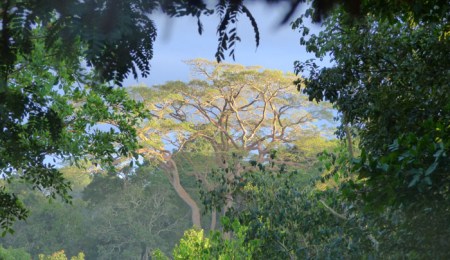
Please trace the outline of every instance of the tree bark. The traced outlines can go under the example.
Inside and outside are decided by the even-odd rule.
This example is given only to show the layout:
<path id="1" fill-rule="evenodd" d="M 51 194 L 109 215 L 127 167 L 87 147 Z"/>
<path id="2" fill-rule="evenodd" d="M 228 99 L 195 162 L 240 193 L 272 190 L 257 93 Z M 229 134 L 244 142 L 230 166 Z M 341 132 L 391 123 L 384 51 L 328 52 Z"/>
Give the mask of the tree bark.
<path id="1" fill-rule="evenodd" d="M 351 158 L 352 159 L 354 158 L 353 145 L 352 137 L 351 135 L 351 131 L 349 126 L 348 123 L 345 127 L 345 131 L 347 139 L 348 147 L 348 151 Z"/>
<path id="2" fill-rule="evenodd" d="M 166 164 L 165 168 L 167 172 L 170 182 L 172 186 L 175 190 L 178 196 L 189 206 L 191 210 L 191 214 L 192 222 L 195 227 L 202 228 L 201 223 L 201 216 L 200 209 L 195 201 L 180 183 L 179 173 L 175 162 L 171 158 Z"/>
<path id="3" fill-rule="evenodd" d="M 143 245 L 143 251 L 142 253 L 141 260 L 149 260 L 149 249 L 147 245 Z"/>
<path id="4" fill-rule="evenodd" d="M 211 213 L 211 221 L 210 230 L 215 230 L 217 221 L 217 212 L 214 208 Z"/>

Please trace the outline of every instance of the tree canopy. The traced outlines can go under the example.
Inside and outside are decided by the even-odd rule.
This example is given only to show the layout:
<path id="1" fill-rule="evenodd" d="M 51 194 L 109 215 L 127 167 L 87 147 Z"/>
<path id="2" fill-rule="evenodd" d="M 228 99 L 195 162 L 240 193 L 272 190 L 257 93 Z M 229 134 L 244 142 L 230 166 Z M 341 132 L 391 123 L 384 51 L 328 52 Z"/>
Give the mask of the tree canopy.
<path id="1" fill-rule="evenodd" d="M 331 113 L 326 104 L 319 105 L 308 101 L 306 96 L 298 93 L 293 82 L 296 78 L 293 74 L 285 74 L 279 71 L 265 70 L 256 66 L 250 67 L 197 59 L 188 62 L 197 78 L 187 83 L 173 82 L 158 86 L 133 88 L 132 92 L 152 114 L 152 119 L 145 123 L 137 130 L 141 146 L 139 153 L 147 159 L 156 162 L 163 169 L 172 185 L 179 195 L 191 207 L 193 223 L 200 228 L 200 208 L 198 204 L 184 188 L 180 179 L 181 170 L 180 160 L 195 160 L 195 154 L 201 155 L 206 162 L 198 166 L 189 166 L 193 169 L 190 175 L 202 183 L 206 191 L 212 190 L 216 185 L 217 176 L 210 170 L 233 168 L 228 177 L 230 182 L 238 179 L 241 170 L 232 166 L 231 160 L 233 154 L 248 159 L 252 159 L 261 164 L 271 162 L 273 150 L 285 148 L 301 140 L 319 136 L 319 131 L 313 122 L 320 119 L 326 120 L 331 118 Z M 293 167 L 298 165 L 285 157 L 279 156 L 280 164 L 284 163 Z M 289 149 L 285 149 L 285 153 L 289 155 Z"/>

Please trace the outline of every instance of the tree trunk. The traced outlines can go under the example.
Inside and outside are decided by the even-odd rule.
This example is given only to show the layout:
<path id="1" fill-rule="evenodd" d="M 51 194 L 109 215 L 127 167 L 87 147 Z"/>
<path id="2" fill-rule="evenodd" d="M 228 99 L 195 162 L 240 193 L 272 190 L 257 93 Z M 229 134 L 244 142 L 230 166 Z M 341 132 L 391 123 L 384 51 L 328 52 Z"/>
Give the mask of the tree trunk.
<path id="1" fill-rule="evenodd" d="M 226 196 L 226 203 L 223 210 L 223 215 L 225 216 L 228 211 L 233 205 L 233 195 L 230 193 L 229 192 Z M 224 232 L 223 234 L 223 238 L 227 240 L 229 240 L 231 237 L 231 232 Z"/>
<path id="2" fill-rule="evenodd" d="M 353 147 L 353 143 L 351 134 L 351 130 L 348 124 L 345 126 L 345 130 L 348 146 L 348 151 L 351 159 L 355 158 L 354 157 Z"/>
<path id="3" fill-rule="evenodd" d="M 217 211 L 214 209 L 213 208 L 211 215 L 211 221 L 210 230 L 215 230 L 217 221 Z"/>
<path id="4" fill-rule="evenodd" d="M 143 245 L 142 255 L 141 256 L 141 260 L 149 260 L 149 249 L 147 245 Z"/>
<path id="5" fill-rule="evenodd" d="M 165 166 L 170 182 L 172 186 L 175 190 L 179 197 L 189 206 L 191 210 L 191 214 L 192 222 L 195 227 L 202 228 L 201 223 L 201 218 L 200 209 L 197 204 L 187 192 L 181 184 L 180 182 L 179 173 L 175 162 L 171 158 Z"/>
<path id="6" fill-rule="evenodd" d="M 350 123 L 348 119 L 348 117 L 346 113 L 344 113 L 343 123 L 345 123 L 344 129 L 347 141 L 348 149 L 349 154 L 351 159 L 353 159 L 354 158 L 353 143 L 351 132 Z"/>

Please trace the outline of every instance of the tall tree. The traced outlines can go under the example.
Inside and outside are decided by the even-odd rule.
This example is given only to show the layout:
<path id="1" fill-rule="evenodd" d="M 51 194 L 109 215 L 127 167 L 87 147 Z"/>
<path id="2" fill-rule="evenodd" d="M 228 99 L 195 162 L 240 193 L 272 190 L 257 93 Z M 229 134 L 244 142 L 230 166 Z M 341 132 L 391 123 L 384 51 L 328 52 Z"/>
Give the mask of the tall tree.
<path id="1" fill-rule="evenodd" d="M 197 140 L 203 140 L 209 150 L 209 158 L 218 168 L 230 170 L 226 178 L 231 182 L 237 181 L 242 170 L 239 163 L 232 165 L 231 161 L 232 153 L 247 159 L 255 155 L 257 163 L 265 163 L 275 159 L 270 156 L 272 150 L 295 142 L 302 136 L 315 130 L 314 120 L 327 114 L 326 109 L 306 100 L 306 96 L 298 94 L 296 88 L 292 83 L 295 77 L 278 71 L 263 70 L 258 67 L 246 67 L 239 65 L 212 62 L 204 60 L 195 60 L 188 62 L 199 79 L 188 83 L 172 82 L 159 86 L 134 88 L 133 92 L 138 94 L 152 114 L 152 120 L 137 130 L 143 147 L 139 150 L 142 155 L 151 160 L 158 160 L 178 194 L 191 207 L 193 224 L 200 226 L 200 209 L 195 201 L 182 186 L 176 156 L 183 156 L 190 144 Z M 190 174 L 201 181 L 207 190 L 211 189 L 210 168 L 205 167 Z M 228 207 L 232 206 L 232 197 L 228 197 Z"/>
<path id="2" fill-rule="evenodd" d="M 6 246 L 16 248 L 23 248 L 26 252 L 30 253 L 32 258 L 36 259 L 39 254 L 43 253 L 47 254 L 64 249 L 68 254 L 76 254 L 81 251 L 87 251 L 91 248 L 90 244 L 91 240 L 86 238 L 86 234 L 89 232 L 87 203 L 79 199 L 74 198 L 71 204 L 53 200 L 50 204 L 45 192 L 35 190 L 31 190 L 27 184 L 17 178 L 11 179 L 8 188 L 16 194 L 20 194 L 24 204 L 32 213 L 26 221 L 16 221 L 12 227 L 15 231 L 14 235 L 0 238 L 0 243 Z M 67 180 L 73 180 L 70 175 Z M 79 172 L 78 174 L 84 174 Z"/>

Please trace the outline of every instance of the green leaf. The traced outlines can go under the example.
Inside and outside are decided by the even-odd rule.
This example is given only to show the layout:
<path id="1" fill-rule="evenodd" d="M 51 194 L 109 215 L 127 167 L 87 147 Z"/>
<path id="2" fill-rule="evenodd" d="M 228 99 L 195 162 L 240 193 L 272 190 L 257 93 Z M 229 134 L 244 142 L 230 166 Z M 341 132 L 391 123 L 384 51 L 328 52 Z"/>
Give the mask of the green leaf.
<path id="1" fill-rule="evenodd" d="M 429 166 L 425 172 L 425 176 L 427 176 L 434 172 L 437 166 L 438 166 L 438 162 L 435 161 L 432 165 Z"/>
<path id="2" fill-rule="evenodd" d="M 410 188 L 417 185 L 418 182 L 420 178 L 420 176 L 416 174 L 416 175 L 413 176 L 413 178 L 408 185 L 408 188 Z"/>

